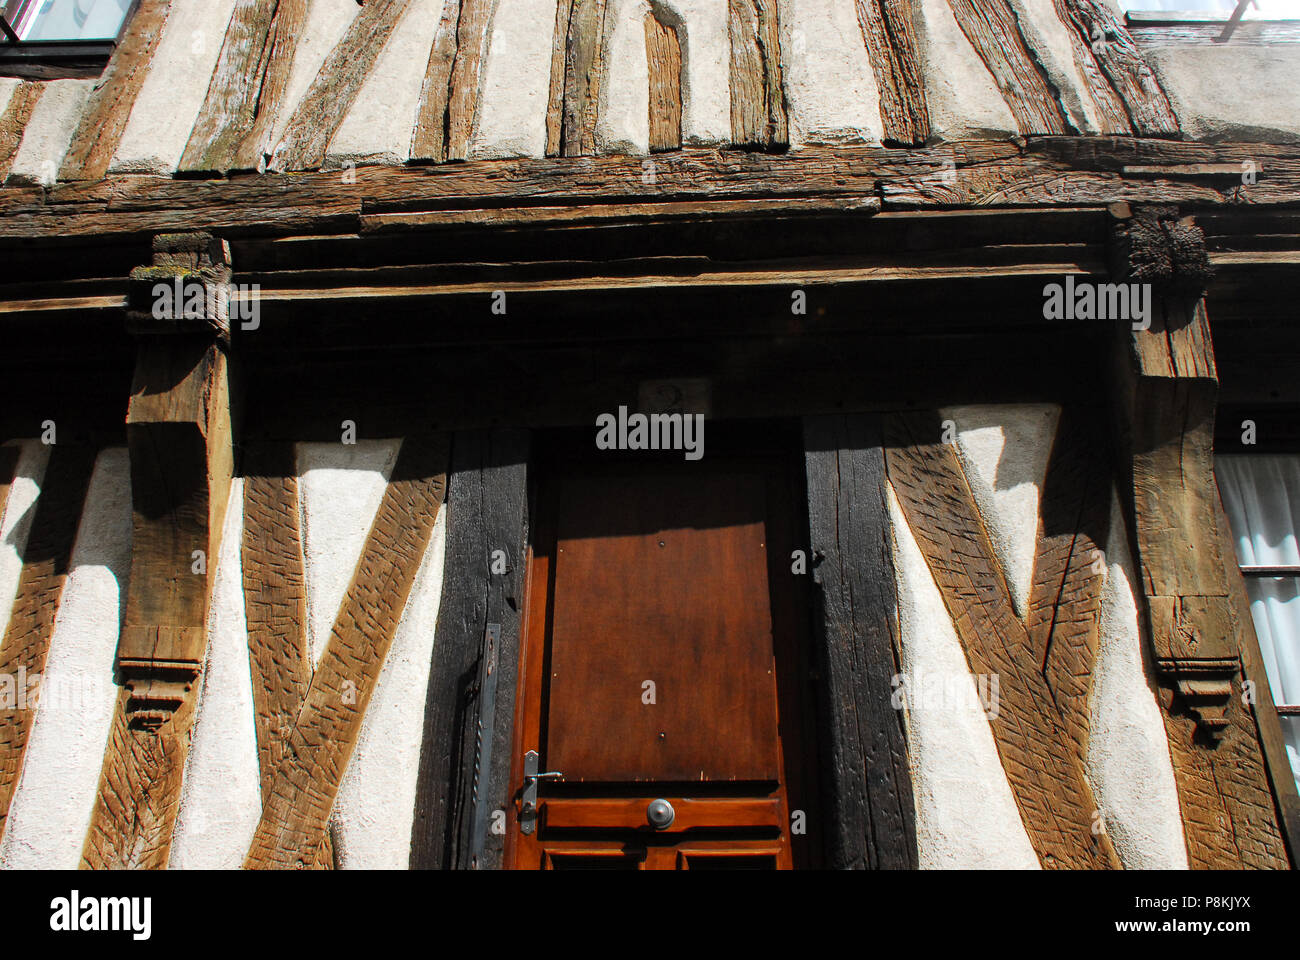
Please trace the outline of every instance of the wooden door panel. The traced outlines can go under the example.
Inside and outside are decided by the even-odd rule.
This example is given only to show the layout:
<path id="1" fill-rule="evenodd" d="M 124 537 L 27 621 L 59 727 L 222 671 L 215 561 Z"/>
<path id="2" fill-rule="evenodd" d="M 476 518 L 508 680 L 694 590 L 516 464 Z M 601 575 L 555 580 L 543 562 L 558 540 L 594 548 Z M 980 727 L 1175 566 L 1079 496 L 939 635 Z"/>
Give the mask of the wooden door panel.
<path id="1" fill-rule="evenodd" d="M 639 474 L 571 477 L 561 487 L 557 520 L 547 762 L 570 782 L 778 780 L 779 772 L 773 643 L 767 579 L 764 477 L 755 473 Z"/>

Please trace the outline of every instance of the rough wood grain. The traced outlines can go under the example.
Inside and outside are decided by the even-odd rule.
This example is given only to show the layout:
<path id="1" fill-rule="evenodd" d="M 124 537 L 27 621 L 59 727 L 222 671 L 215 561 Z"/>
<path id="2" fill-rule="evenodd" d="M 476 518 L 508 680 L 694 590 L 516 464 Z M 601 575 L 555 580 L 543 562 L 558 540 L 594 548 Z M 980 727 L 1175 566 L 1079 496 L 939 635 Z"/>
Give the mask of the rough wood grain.
<path id="1" fill-rule="evenodd" d="M 1104 553 L 1109 531 L 1112 489 L 1105 449 L 1088 427 L 1087 414 L 1068 408 L 1062 412 L 1045 479 L 1040 508 L 1040 523 L 1026 623 L 1033 660 L 1040 665 L 1065 729 L 1075 746 L 1080 764 L 1086 759 L 1090 715 L 1088 702 L 1099 639 L 1101 596 L 1105 580 Z"/>
<path id="2" fill-rule="evenodd" d="M 1177 136 L 1180 128 L 1178 120 L 1158 79 L 1143 57 L 1120 16 L 1103 0 L 1054 0 L 1058 14 L 1069 31 L 1088 89 L 1104 118 L 1103 132 L 1132 133 L 1143 137 Z M 1122 128 L 1114 107 L 1121 105 L 1127 121 Z"/>
<path id="3" fill-rule="evenodd" d="M 596 128 L 605 69 L 604 46 L 606 31 L 606 0 L 559 0 L 554 41 L 547 125 L 548 133 L 547 155 L 571 157 L 593 155 L 596 151 Z"/>
<path id="4" fill-rule="evenodd" d="M 1146 619 L 1191 866 L 1206 869 L 1281 868 L 1288 862 L 1254 717 L 1241 700 L 1243 624 L 1233 611 L 1218 516 L 1220 510 L 1211 453 L 1218 382 L 1209 321 L 1203 300 L 1161 288 L 1148 329 L 1124 332 L 1118 389 L 1119 430 L 1126 452 L 1129 489 L 1126 505 L 1131 517 Z"/>
<path id="5" fill-rule="evenodd" d="M 1070 738 L 1058 713 L 1040 662 L 1035 661 L 1027 630 L 1013 612 L 1010 596 L 954 450 L 940 441 L 941 429 L 936 415 L 899 414 L 886 418 L 887 465 L 890 482 L 938 586 L 973 673 L 998 676 L 1000 694 L 997 712 L 989 718 L 997 749 L 1030 840 L 1044 868 L 1116 868 L 1120 865 L 1107 834 L 1092 831 L 1097 805 Z"/>
<path id="6" fill-rule="evenodd" d="M 654 152 L 678 149 L 682 143 L 682 59 L 680 39 L 673 25 L 661 19 L 657 9 L 652 7 L 645 17 L 644 24 L 649 80 L 649 149 Z"/>
<path id="7" fill-rule="evenodd" d="M 274 776 L 284 759 L 291 735 L 311 679 L 313 665 L 306 633 L 306 594 L 300 531 L 298 486 L 291 444 L 245 448 L 244 527 L 242 550 L 242 573 L 263 801 L 268 801 Z"/>
<path id="8" fill-rule="evenodd" d="M 942 206 L 1022 208 L 1103 206 L 1114 202 L 1181 203 L 1268 214 L 1262 207 L 1300 204 L 1300 147 L 1275 144 L 1214 144 L 1112 137 L 1047 137 L 1025 142 L 966 141 L 907 151 L 872 146 L 808 147 L 785 154 L 690 148 L 656 156 L 656 176 L 648 183 L 639 157 L 613 155 L 585 158 L 526 158 L 406 167 L 361 167 L 354 183 L 343 184 L 336 171 L 198 181 L 120 175 L 92 184 L 61 184 L 47 190 L 0 189 L 0 239 L 104 236 L 215 228 L 232 237 L 356 232 L 363 214 L 546 202 L 571 207 L 577 223 L 586 205 L 607 205 L 615 201 L 678 202 L 699 199 L 864 196 L 881 198 L 886 209 L 901 210 Z M 1125 177 L 1124 166 L 1210 164 L 1248 161 L 1258 165 L 1261 175 L 1254 186 L 1192 179 Z"/>
<path id="9" fill-rule="evenodd" d="M 228 25 L 219 58 L 204 101 L 179 164 L 179 171 L 224 173 L 234 170 L 259 170 L 264 162 L 265 140 L 280 111 L 299 36 L 307 23 L 308 0 L 239 0 Z"/>
<path id="10" fill-rule="evenodd" d="M 44 83 L 23 80 L 13 92 L 4 111 L 0 116 L 0 185 L 8 177 L 22 141 L 26 126 L 45 87 Z"/>
<path id="11" fill-rule="evenodd" d="M 38 707 L 41 676 L 44 671 L 55 620 L 68 569 L 74 541 L 96 455 L 94 447 L 58 443 L 51 452 L 37 501 L 29 537 L 22 553 L 22 569 L 8 625 L 0 647 L 0 675 L 12 681 L 13 702 L 0 702 L 0 837 L 6 828 L 8 812 L 20 780 L 25 751 Z"/>
<path id="12" fill-rule="evenodd" d="M 856 0 L 857 15 L 877 85 L 880 111 L 883 125 L 883 142 L 889 145 L 919 146 L 925 143 L 931 133 L 920 58 L 913 23 L 914 9 L 913 0 Z"/>
<path id="13" fill-rule="evenodd" d="M 478 771 L 481 804 L 485 810 L 505 809 L 508 799 L 518 666 L 518 652 L 527 530 L 527 471 L 530 437 L 525 431 L 474 431 L 455 434 L 449 491 L 445 575 L 435 635 L 434 654 L 428 686 L 410 859 L 412 869 L 481 869 L 501 866 L 505 837 L 490 833 L 483 839 L 481 861 L 474 861 L 474 781 L 477 738 L 492 737 L 492 769 Z M 493 730 L 480 730 L 478 678 L 487 624 L 501 625 Z M 507 552 L 507 574 L 490 574 L 489 559 L 496 548 Z"/>
<path id="14" fill-rule="evenodd" d="M 427 66 L 411 152 L 412 161 L 463 160 L 467 158 L 477 109 L 482 67 L 486 57 L 495 5 L 494 0 L 446 0 Z"/>
<path id="15" fill-rule="evenodd" d="M 730 49 L 730 92 L 732 139 L 733 145 L 759 150 L 780 150 L 788 146 L 788 122 L 784 92 L 776 0 L 728 0 Z"/>
<path id="16" fill-rule="evenodd" d="M 405 439 L 357 567 L 274 779 L 245 861 L 246 868 L 298 868 L 314 865 L 321 852 L 335 798 L 360 731 L 361 721 L 373 693 L 443 501 L 448 441 L 443 437 Z"/>
<path id="17" fill-rule="evenodd" d="M 819 595 L 819 658 L 828 688 L 830 740 L 828 757 L 831 854 L 828 866 L 839 869 L 916 869 L 917 863 L 915 812 L 902 710 L 892 706 L 893 678 L 901 672 L 896 587 L 888 515 L 884 457 L 878 419 L 864 415 L 804 418 L 804 432 L 812 573 Z"/>
<path id="18" fill-rule="evenodd" d="M 171 0 L 142 0 L 126 29 L 125 35 L 92 93 L 65 155 L 58 176 L 60 180 L 97 180 L 104 176 L 113 158 L 151 64 L 171 8 Z"/>
<path id="19" fill-rule="evenodd" d="M 1074 132 L 1060 101 L 1059 92 L 1051 82 L 1036 53 L 1020 28 L 1018 16 L 1006 0 L 948 0 L 956 21 L 995 81 L 1022 134 L 1065 134 Z"/>
<path id="20" fill-rule="evenodd" d="M 408 5 L 408 0 L 371 0 L 359 10 L 342 38 L 330 52 L 303 98 L 294 109 L 268 166 L 275 171 L 318 169 L 324 162 L 329 146 L 359 93 L 378 57 Z"/>
<path id="21" fill-rule="evenodd" d="M 1067 27 L 1075 64 L 1078 69 L 1086 91 L 1096 111 L 1096 120 L 1101 133 L 1109 135 L 1126 135 L 1133 133 L 1128 114 L 1123 102 L 1109 82 L 1097 60 L 1101 43 L 1105 42 L 1105 35 L 1098 36 L 1072 20 L 1072 0 L 1053 0 L 1056 15 Z"/>
<path id="22" fill-rule="evenodd" d="M 131 691 L 124 686 L 119 691 L 96 799 L 82 853 L 81 869 L 166 869 L 177 815 L 195 707 L 193 699 L 185 701 L 160 728 L 152 730 L 132 727 L 129 722 Z"/>

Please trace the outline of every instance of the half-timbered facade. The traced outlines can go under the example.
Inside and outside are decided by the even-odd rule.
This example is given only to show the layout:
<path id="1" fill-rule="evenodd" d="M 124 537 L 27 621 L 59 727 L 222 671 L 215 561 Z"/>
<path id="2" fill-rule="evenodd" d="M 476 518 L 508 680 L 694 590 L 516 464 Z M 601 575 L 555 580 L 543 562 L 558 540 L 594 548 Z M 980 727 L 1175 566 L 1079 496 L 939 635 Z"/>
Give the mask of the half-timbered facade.
<path id="1" fill-rule="evenodd" d="M 1089 0 L 16 0 L 0 8 L 0 777 L 0 866 L 7 868 L 1290 868 L 1300 842 L 1300 552 L 1300 340 L 1300 29 L 1277 13 L 1159 15 Z"/>

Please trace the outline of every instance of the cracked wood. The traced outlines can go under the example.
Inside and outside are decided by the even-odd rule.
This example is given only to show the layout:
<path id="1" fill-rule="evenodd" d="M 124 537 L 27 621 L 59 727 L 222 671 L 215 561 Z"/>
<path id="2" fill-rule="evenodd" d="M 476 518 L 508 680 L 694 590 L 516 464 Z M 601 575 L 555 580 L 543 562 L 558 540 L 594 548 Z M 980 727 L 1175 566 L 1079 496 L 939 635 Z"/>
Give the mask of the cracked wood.
<path id="1" fill-rule="evenodd" d="M 483 64 L 486 58 L 494 10 L 494 0 L 446 0 L 426 68 L 416 125 L 411 148 L 411 160 L 436 162 L 467 159 L 478 102 Z"/>
<path id="2" fill-rule="evenodd" d="M 805 417 L 804 432 L 812 573 L 819 597 L 819 661 L 826 673 L 831 719 L 829 752 L 831 867 L 841 869 L 915 869 L 917 865 L 915 809 L 902 710 L 892 706 L 893 678 L 901 672 L 896 587 L 879 419 L 866 415 Z"/>
<path id="3" fill-rule="evenodd" d="M 547 120 L 547 156 L 588 156 L 596 153 L 596 127 L 605 68 L 604 45 L 606 29 L 606 0 L 559 0 L 554 34 Z"/>
<path id="4" fill-rule="evenodd" d="M 443 435 L 430 438 L 406 437 L 348 590 L 276 773 L 244 863 L 246 868 L 290 868 L 316 865 L 325 836 L 333 804 L 361 728 L 361 723 L 386 658 L 443 501 L 447 460 L 447 437 Z"/>
<path id="5" fill-rule="evenodd" d="M 931 132 L 920 57 L 912 23 L 914 13 L 913 0 L 856 0 L 857 15 L 876 81 L 883 128 L 882 140 L 886 145 L 919 146 L 924 144 Z"/>
<path id="6" fill-rule="evenodd" d="M 645 16 L 644 24 L 649 81 L 649 148 L 652 153 L 681 148 L 682 143 L 682 59 L 680 39 L 674 26 L 660 19 L 658 11 L 654 7 Z"/>
<path id="7" fill-rule="evenodd" d="M 732 144 L 752 149 L 779 150 L 788 146 L 788 123 L 784 93 L 776 0 L 728 0 L 730 51 L 730 72 L 729 77 Z"/>
<path id="8" fill-rule="evenodd" d="M 358 11 L 344 35 L 330 52 L 303 98 L 294 109 L 268 166 L 275 171 L 317 169 L 323 165 L 329 147 L 408 4 L 408 0 L 371 0 Z"/>
<path id="9" fill-rule="evenodd" d="M 1022 134 L 1063 134 L 1075 132 L 1063 109 L 1057 88 L 1051 82 L 1037 54 L 1021 30 L 1018 16 L 1007 0 L 949 0 L 949 4 L 959 26 L 985 65 L 1000 91 Z"/>
<path id="10" fill-rule="evenodd" d="M 97 81 L 64 157 L 58 175 L 59 180 L 98 180 L 107 172 L 127 124 L 137 97 L 147 76 L 171 8 L 171 0 L 143 0 L 127 26 L 122 42 L 116 49 L 102 77 Z"/>
<path id="11" fill-rule="evenodd" d="M 1118 868 L 1119 862 L 1106 834 L 1092 832 L 1097 806 L 1071 740 L 1058 716 L 1049 685 L 1034 657 L 1028 633 L 1014 613 L 1007 588 L 952 445 L 940 442 L 941 430 L 937 415 L 897 414 L 886 419 L 887 466 L 890 482 L 939 588 L 973 673 L 999 676 L 1000 697 L 989 721 L 995 743 L 1028 835 L 1044 868 Z"/>
<path id="12" fill-rule="evenodd" d="M 218 62 L 178 167 L 181 172 L 217 172 L 259 170 L 264 164 L 268 138 L 281 111 L 299 37 L 305 29 L 309 0 L 240 0 L 228 24 Z"/>

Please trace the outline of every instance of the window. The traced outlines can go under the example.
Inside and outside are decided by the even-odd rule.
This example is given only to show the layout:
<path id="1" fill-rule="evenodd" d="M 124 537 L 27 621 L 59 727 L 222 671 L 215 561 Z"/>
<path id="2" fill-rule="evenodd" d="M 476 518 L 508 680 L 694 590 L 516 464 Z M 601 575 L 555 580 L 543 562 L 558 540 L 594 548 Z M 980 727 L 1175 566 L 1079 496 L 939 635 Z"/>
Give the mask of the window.
<path id="1" fill-rule="evenodd" d="M 1118 0 L 1131 34 L 1139 44 L 1156 45 L 1187 43 L 1204 43 L 1250 45 L 1300 41 L 1300 0 Z"/>
<path id="2" fill-rule="evenodd" d="M 1165 11 L 1176 14 L 1196 13 L 1201 14 L 1220 14 L 1225 19 L 1233 13 L 1240 0 L 1119 0 L 1119 7 L 1125 12 Z M 1241 19 L 1280 19 L 1296 16 L 1300 0 L 1254 0 L 1247 4 Z"/>
<path id="3" fill-rule="evenodd" d="M 1251 610 L 1270 689 L 1279 717 L 1290 765 L 1300 787 L 1300 454 L 1244 455 L 1216 455 L 1216 472 L 1221 496 L 1235 543 L 1238 562 L 1246 581 Z"/>
<path id="4" fill-rule="evenodd" d="M 20 76 L 38 79 L 72 76 L 95 76 L 101 72 L 121 36 L 138 0 L 0 0 L 0 75 Z"/>

